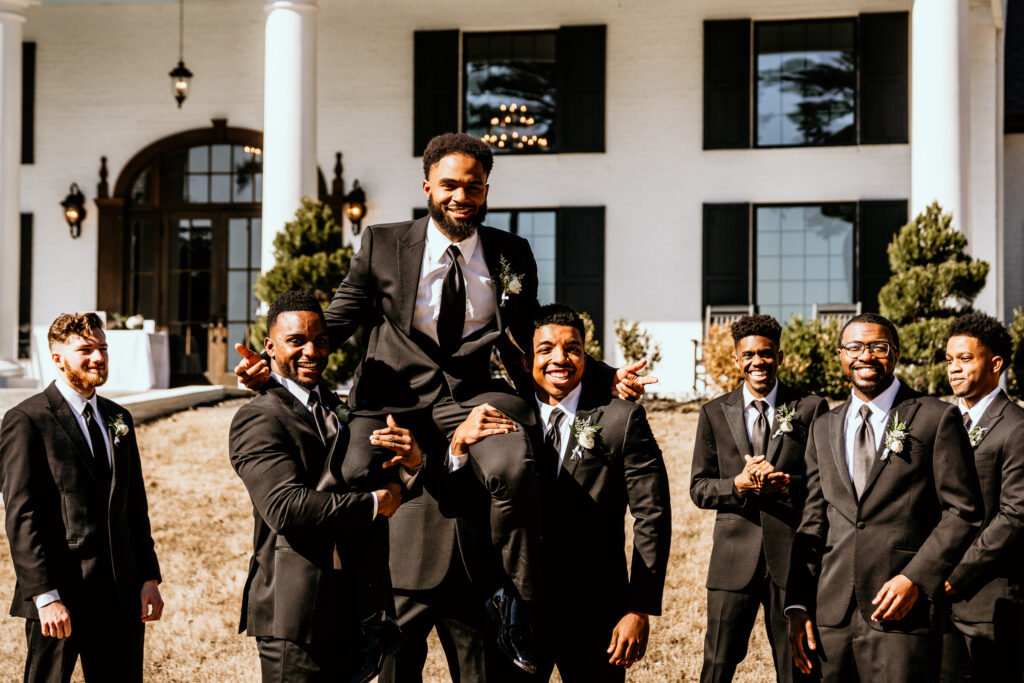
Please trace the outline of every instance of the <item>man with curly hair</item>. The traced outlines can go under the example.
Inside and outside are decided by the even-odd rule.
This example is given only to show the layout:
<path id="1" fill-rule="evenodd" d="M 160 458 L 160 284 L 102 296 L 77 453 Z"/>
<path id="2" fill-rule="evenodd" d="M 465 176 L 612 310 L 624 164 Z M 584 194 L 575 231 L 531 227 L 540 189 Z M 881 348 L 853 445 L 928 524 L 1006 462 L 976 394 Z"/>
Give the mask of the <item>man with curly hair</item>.
<path id="1" fill-rule="evenodd" d="M 770 315 L 745 315 L 732 325 L 736 365 L 744 377 L 742 386 L 706 404 L 700 412 L 692 462 L 691 498 L 698 507 L 717 510 L 707 584 L 708 618 L 701 683 L 731 681 L 738 662 L 743 661 L 759 606 L 763 606 L 765 624 L 779 681 L 791 681 L 797 678 L 788 643 L 784 593 L 795 529 L 800 517 L 804 495 L 804 449 L 810 423 L 828 409 L 825 399 L 790 388 L 776 379 L 784 357 L 780 348 L 781 326 Z"/>
<path id="2" fill-rule="evenodd" d="M 1024 410 L 1008 398 L 998 383 L 1011 358 L 1012 345 L 1009 333 L 1000 321 L 983 313 L 972 313 L 956 318 L 949 328 L 946 352 L 948 378 L 968 431 L 986 509 L 982 529 L 945 583 L 945 595 L 951 603 L 951 617 L 943 636 L 943 681 L 1020 682 L 1024 668 Z"/>

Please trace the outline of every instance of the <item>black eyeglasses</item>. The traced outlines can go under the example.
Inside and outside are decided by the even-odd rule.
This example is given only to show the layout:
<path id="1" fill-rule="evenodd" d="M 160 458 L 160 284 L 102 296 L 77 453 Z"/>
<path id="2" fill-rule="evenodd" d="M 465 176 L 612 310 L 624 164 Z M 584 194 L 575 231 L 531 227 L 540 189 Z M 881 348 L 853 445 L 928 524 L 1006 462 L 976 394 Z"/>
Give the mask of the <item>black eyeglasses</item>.
<path id="1" fill-rule="evenodd" d="M 850 358 L 860 358 L 866 348 L 872 356 L 878 358 L 884 358 L 888 356 L 893 348 L 893 346 L 890 342 L 880 341 L 866 343 L 858 341 L 853 341 L 845 344 L 841 344 L 839 348 L 845 351 Z"/>

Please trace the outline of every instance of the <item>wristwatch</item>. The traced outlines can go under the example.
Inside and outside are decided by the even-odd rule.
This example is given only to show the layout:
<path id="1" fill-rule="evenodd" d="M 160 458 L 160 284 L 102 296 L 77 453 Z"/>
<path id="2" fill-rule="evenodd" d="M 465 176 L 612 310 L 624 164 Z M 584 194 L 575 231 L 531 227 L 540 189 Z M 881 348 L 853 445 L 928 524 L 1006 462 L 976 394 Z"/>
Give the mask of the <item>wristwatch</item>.
<path id="1" fill-rule="evenodd" d="M 424 469 L 427 459 L 426 453 L 421 453 L 421 461 L 418 465 L 414 467 L 410 467 L 403 465 L 405 472 L 410 475 L 414 475 L 419 473 L 420 471 Z"/>

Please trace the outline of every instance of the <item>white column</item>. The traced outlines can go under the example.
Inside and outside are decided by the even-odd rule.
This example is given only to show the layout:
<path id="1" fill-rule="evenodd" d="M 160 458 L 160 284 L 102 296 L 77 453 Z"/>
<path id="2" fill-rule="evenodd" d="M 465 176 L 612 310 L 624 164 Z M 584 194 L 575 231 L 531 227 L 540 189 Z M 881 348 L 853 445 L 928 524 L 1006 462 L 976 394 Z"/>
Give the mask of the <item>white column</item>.
<path id="1" fill-rule="evenodd" d="M 911 217 L 915 216 L 933 201 L 938 200 L 945 211 L 953 211 L 954 226 L 969 235 L 970 212 L 968 199 L 969 167 L 969 97 L 967 36 L 968 2 L 964 0 L 915 0 L 912 14 L 911 186 Z"/>
<path id="2" fill-rule="evenodd" d="M 265 273 L 273 264 L 273 239 L 286 223 L 293 218 L 303 195 L 317 197 L 316 125 L 316 0 L 269 0 L 266 5 L 264 100 L 263 200 L 262 207 L 262 269 Z"/>
<path id="3" fill-rule="evenodd" d="M 21 371 L 17 363 L 18 315 L 20 280 L 20 192 L 22 77 L 22 42 L 24 18 L 23 13 L 29 3 L 17 0 L 0 0 L 0 246 L 0 352 L 0 377 Z"/>

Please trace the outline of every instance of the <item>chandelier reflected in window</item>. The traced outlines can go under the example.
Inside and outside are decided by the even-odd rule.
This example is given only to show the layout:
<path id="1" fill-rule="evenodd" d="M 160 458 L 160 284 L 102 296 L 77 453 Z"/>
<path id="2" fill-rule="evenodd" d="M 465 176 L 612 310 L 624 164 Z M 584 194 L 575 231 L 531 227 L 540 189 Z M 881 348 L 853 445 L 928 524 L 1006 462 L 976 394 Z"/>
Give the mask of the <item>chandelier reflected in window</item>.
<path id="1" fill-rule="evenodd" d="M 547 138 L 534 133 L 535 120 L 533 116 L 529 115 L 527 106 L 514 103 L 509 104 L 501 103 L 495 116 L 490 119 L 490 131 L 481 137 L 484 141 L 503 149 L 525 149 L 529 147 L 547 147 L 548 142 Z"/>

